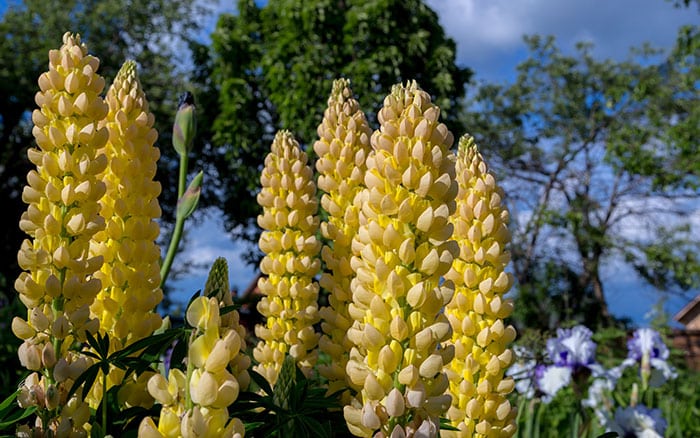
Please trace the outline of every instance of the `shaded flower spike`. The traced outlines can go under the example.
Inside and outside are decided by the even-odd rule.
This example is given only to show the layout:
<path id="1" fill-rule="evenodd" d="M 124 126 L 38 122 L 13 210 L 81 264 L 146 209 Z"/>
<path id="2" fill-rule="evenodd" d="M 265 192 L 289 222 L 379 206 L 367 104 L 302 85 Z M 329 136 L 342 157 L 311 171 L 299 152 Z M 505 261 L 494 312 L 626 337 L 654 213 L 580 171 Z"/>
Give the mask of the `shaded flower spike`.
<path id="1" fill-rule="evenodd" d="M 358 436 L 428 436 L 437 436 L 440 418 L 450 405 L 450 396 L 445 394 L 448 382 L 442 367 L 452 361 L 453 347 L 441 348 L 441 342 L 448 340 L 451 332 L 448 321 L 441 310 L 452 299 L 453 281 L 441 281 L 458 252 L 457 245 L 450 240 L 453 228 L 448 219 L 455 210 L 455 156 L 449 151 L 454 138 L 445 125 L 438 122 L 439 108 L 431 103 L 430 96 L 411 81 L 405 86 L 397 84 L 386 98 L 378 116 L 381 126 L 371 137 L 372 151 L 367 159 L 366 188 L 355 198 L 354 205 L 360 212 L 360 228 L 352 243 L 353 256 L 351 264 L 356 276 L 351 282 L 352 298 L 347 310 L 354 322 L 347 335 L 353 345 L 346 368 L 350 383 L 360 389 L 359 394 L 343 410 L 350 432 Z"/>
<path id="2" fill-rule="evenodd" d="M 157 220 L 161 215 L 158 199 L 161 189 L 160 183 L 154 180 L 160 152 L 155 145 L 157 133 L 153 126 L 155 117 L 149 110 L 147 100 L 137 76 L 135 62 L 127 61 L 121 68 L 107 94 L 106 100 L 110 108 L 104 123 L 110 138 L 102 150 L 110 163 L 100 176 L 106 185 L 106 192 L 100 202 L 100 213 L 106 220 L 105 230 L 95 235 L 91 252 L 104 258 L 104 265 L 96 277 L 102 281 L 102 290 L 91 307 L 92 314 L 100 320 L 100 330 L 110 335 L 116 350 L 150 335 L 162 324 L 162 319 L 154 310 L 162 300 L 163 294 L 160 288 L 160 249 L 156 242 L 160 232 Z"/>
<path id="3" fill-rule="evenodd" d="M 465 135 L 460 139 L 456 166 L 459 188 L 456 213 L 449 219 L 455 228 L 453 238 L 459 246 L 459 256 L 445 277 L 455 283 L 455 295 L 444 311 L 453 331 L 451 339 L 445 345 L 455 348 L 455 358 L 446 368 L 450 382 L 448 393 L 452 395 L 452 404 L 447 414 L 448 419 L 460 431 L 443 431 L 443 436 L 478 437 L 512 436 L 515 432 L 515 411 L 506 397 L 515 387 L 514 379 L 504 374 L 513 361 L 513 351 L 507 347 L 515 339 L 515 329 L 503 321 L 512 313 L 512 301 L 503 298 L 513 283 L 512 276 L 504 271 L 511 258 L 505 248 L 511 238 L 507 228 L 509 216 L 503 202 L 503 192 L 494 179 L 471 136 Z"/>
<path id="4" fill-rule="evenodd" d="M 267 318 L 265 324 L 256 326 L 256 334 L 261 340 L 252 352 L 257 362 L 256 371 L 263 375 L 273 386 L 276 381 L 285 356 L 291 355 L 303 371 L 308 373 L 316 362 L 318 337 L 312 325 L 319 321 L 317 302 L 319 286 L 313 279 L 320 269 L 319 251 L 321 246 L 316 236 L 319 224 L 317 213 L 316 188 L 306 154 L 288 131 L 280 131 L 276 135 L 266 159 L 261 178 L 262 189 L 256 198 L 264 213 L 258 217 L 258 223 L 263 230 L 259 242 L 260 248 L 266 255 L 261 262 L 260 269 L 268 278 L 261 278 L 258 285 L 264 296 L 258 305 L 258 311 Z"/>
<path id="5" fill-rule="evenodd" d="M 330 356 L 331 364 L 318 366 L 320 374 L 329 380 L 328 392 L 332 393 L 347 387 L 345 367 L 351 345 L 345 335 L 353 322 L 348 313 L 348 305 L 351 300 L 350 282 L 354 274 L 350 265 L 352 240 L 359 228 L 358 207 L 353 205 L 354 198 L 364 187 L 365 161 L 371 149 L 370 144 L 371 131 L 364 113 L 360 110 L 358 102 L 352 96 L 348 79 L 335 80 L 322 123 L 318 128 L 319 139 L 314 143 L 314 150 L 319 157 L 316 162 L 319 189 L 325 192 L 321 199 L 322 206 L 328 214 L 328 220 L 321 222 L 322 235 L 327 241 L 322 250 L 322 258 L 328 271 L 321 275 L 320 285 L 329 292 L 329 306 L 320 309 L 324 334 L 319 341 L 319 349 Z"/>
<path id="6" fill-rule="evenodd" d="M 107 159 L 101 151 L 109 137 L 108 130 L 99 124 L 109 109 L 100 96 L 106 81 L 96 73 L 99 65 L 98 59 L 89 55 L 79 36 L 65 33 L 61 49 L 49 51 L 49 71 L 39 77 L 40 90 L 34 98 L 39 108 L 32 113 L 33 132 L 38 148 L 29 148 L 28 156 L 35 169 L 29 172 L 21 199 L 29 206 L 20 221 L 20 228 L 31 237 L 24 241 L 18 255 L 19 265 L 23 271 L 14 284 L 20 299 L 28 309 L 27 321 L 13 322 L 13 329 L 25 340 L 19 356 L 26 368 L 42 372 L 43 378 L 35 379 L 43 394 L 58 394 L 58 399 L 50 396 L 34 400 L 41 410 L 51 410 L 40 417 L 50 421 L 42 426 L 83 433 L 83 424 L 89 419 L 89 409 L 80 397 L 64 400 L 73 380 L 88 365 L 77 353 L 69 351 L 76 341 L 85 341 L 85 331 L 95 334 L 100 322 L 90 318 L 89 307 L 103 286 L 95 274 L 103 265 L 103 256 L 90 254 L 90 240 L 105 227 L 98 202 L 105 192 L 105 183 L 101 181 L 101 175 L 107 165 Z M 27 389 L 27 393 L 38 394 L 36 390 Z"/>

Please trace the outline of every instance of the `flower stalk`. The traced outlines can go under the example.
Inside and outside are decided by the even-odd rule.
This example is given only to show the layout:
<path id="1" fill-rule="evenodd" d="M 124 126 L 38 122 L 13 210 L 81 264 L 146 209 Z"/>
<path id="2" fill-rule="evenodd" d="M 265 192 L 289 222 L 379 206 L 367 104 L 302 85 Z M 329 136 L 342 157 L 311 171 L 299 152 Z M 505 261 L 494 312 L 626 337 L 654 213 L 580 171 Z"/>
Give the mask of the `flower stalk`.
<path id="1" fill-rule="evenodd" d="M 314 278 L 320 268 L 319 252 L 321 246 L 316 236 L 319 225 L 317 210 L 316 187 L 307 156 L 289 131 L 280 131 L 276 135 L 266 159 L 261 178 L 262 189 L 256 198 L 264 213 L 258 217 L 258 223 L 263 230 L 259 242 L 260 249 L 266 254 L 260 265 L 261 272 L 269 277 L 260 279 L 258 285 L 263 296 L 257 308 L 266 319 L 265 324 L 258 324 L 255 329 L 256 336 L 261 339 L 252 353 L 259 364 L 254 368 L 274 386 L 286 355 L 291 355 L 304 373 L 308 375 L 316 362 L 318 338 L 313 326 L 319 319 L 317 302 L 319 287 Z"/>
<path id="2" fill-rule="evenodd" d="M 455 229 L 453 239 L 459 246 L 459 254 L 445 277 L 455 283 L 455 294 L 444 310 L 452 329 L 452 337 L 443 345 L 455 348 L 455 359 L 445 368 L 450 382 L 448 392 L 452 397 L 452 404 L 446 416 L 459 431 L 444 431 L 445 436 L 471 437 L 512 436 L 515 432 L 515 411 L 506 397 L 514 389 L 514 379 L 504 376 L 505 369 L 513 362 L 513 353 L 507 346 L 515 339 L 515 329 L 503 321 L 512 313 L 513 303 L 503 297 L 513 283 L 512 275 L 504 271 L 511 257 L 505 248 L 510 239 L 507 224 L 509 219 L 508 212 L 502 204 L 503 192 L 496 183 L 471 136 L 465 135 L 459 141 L 456 168 L 459 187 L 456 213 L 449 219 Z"/>
<path id="3" fill-rule="evenodd" d="M 449 322 L 441 311 L 453 295 L 452 281 L 442 281 L 442 276 L 448 271 L 457 252 L 457 246 L 450 239 L 453 227 L 448 221 L 455 208 L 455 157 L 449 150 L 454 138 L 445 125 L 438 122 L 439 108 L 431 103 L 429 95 L 412 82 L 405 86 L 397 84 L 386 98 L 378 117 L 382 127 L 371 136 L 372 151 L 367 159 L 366 186 L 353 202 L 359 211 L 360 228 L 352 243 L 353 256 L 351 263 L 355 276 L 351 284 L 353 295 L 347 311 L 354 321 L 347 335 L 353 345 L 346 368 L 350 383 L 361 388 L 357 396 L 343 410 L 350 431 L 356 436 L 437 436 L 440 418 L 450 405 L 450 396 L 445 394 L 448 382 L 442 367 L 450 362 L 454 353 L 453 347 L 440 347 L 450 334 Z"/>
<path id="4" fill-rule="evenodd" d="M 176 212 L 176 222 L 166 255 L 160 270 L 161 281 L 159 286 L 163 289 L 170 271 L 181 239 L 185 221 L 196 209 L 201 191 L 203 172 L 197 174 L 186 189 L 189 157 L 189 153 L 192 149 L 196 130 L 196 117 L 194 99 L 191 93 L 187 92 L 182 96 L 173 127 L 173 146 L 180 158 L 178 186 L 178 204 Z"/>
<path id="5" fill-rule="evenodd" d="M 327 220 L 321 222 L 321 232 L 326 241 L 321 251 L 322 259 L 328 269 L 320 277 L 320 286 L 329 292 L 328 300 L 329 305 L 320 309 L 323 334 L 319 341 L 319 349 L 330 356 L 330 365 L 319 365 L 319 373 L 329 380 L 328 393 L 333 393 L 348 387 L 345 370 L 351 345 L 346 335 L 353 321 L 347 310 L 352 296 L 350 285 L 353 274 L 350 264 L 352 254 L 351 243 L 359 228 L 359 208 L 353 204 L 354 197 L 364 188 L 365 161 L 371 149 L 369 142 L 371 131 L 365 116 L 359 107 L 359 103 L 353 97 L 347 79 L 335 80 L 322 123 L 318 128 L 320 139 L 315 142 L 314 149 L 319 158 L 316 163 L 318 175 L 318 186 L 324 193 L 321 199 L 322 208 L 329 214 Z"/>
<path id="6" fill-rule="evenodd" d="M 27 319 L 15 318 L 12 325 L 14 333 L 25 341 L 19 351 L 20 362 L 33 372 L 24 382 L 19 399 L 21 406 L 38 406 L 40 420 L 35 427 L 35 433 L 54 434 L 68 433 L 85 434 L 84 427 L 89 418 L 89 409 L 79 393 L 66 401 L 67 390 L 89 363 L 73 348 L 76 342 L 85 342 L 85 332 L 96 333 L 100 322 L 90 316 L 89 307 L 103 286 L 96 274 L 103 265 L 104 256 L 91 254 L 90 249 L 92 238 L 105 227 L 105 221 L 99 214 L 99 201 L 107 189 L 99 177 L 108 164 L 102 150 L 109 137 L 108 130 L 99 124 L 109 110 L 100 95 L 106 81 L 96 73 L 100 60 L 89 55 L 79 36 L 65 33 L 62 47 L 49 53 L 49 71 L 40 75 L 36 101 L 39 107 L 32 115 L 34 126 L 32 131 L 38 147 L 27 150 L 29 159 L 37 167 L 29 172 L 22 197 L 28 207 L 20 221 L 20 228 L 31 237 L 24 241 L 18 255 L 18 263 L 23 270 L 14 285 L 28 311 Z"/>

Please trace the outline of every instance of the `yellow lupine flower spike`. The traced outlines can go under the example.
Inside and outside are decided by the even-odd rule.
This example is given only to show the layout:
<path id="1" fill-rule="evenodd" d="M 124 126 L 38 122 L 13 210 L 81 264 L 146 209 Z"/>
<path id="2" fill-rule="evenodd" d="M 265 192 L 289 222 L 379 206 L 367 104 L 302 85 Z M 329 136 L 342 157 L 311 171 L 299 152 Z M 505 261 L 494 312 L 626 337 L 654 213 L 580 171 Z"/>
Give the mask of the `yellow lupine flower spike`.
<path id="1" fill-rule="evenodd" d="M 104 265 L 96 277 L 102 281 L 102 290 L 91 307 L 92 314 L 100 320 L 100 330 L 110 335 L 116 350 L 150 335 L 162 324 L 162 319 L 154 310 L 163 297 L 160 287 L 160 250 L 156 242 L 159 232 L 157 220 L 161 214 L 157 198 L 161 191 L 160 183 L 154 181 L 160 150 L 154 146 L 158 134 L 153 127 L 154 119 L 136 73 L 136 64 L 128 60 L 121 68 L 107 94 L 106 100 L 109 106 L 109 111 L 104 124 L 109 133 L 109 139 L 103 150 L 110 163 L 101 176 L 106 185 L 106 193 L 100 202 L 101 214 L 106 220 L 105 230 L 96 234 L 92 248 L 94 254 L 104 257 Z"/>
<path id="2" fill-rule="evenodd" d="M 312 325 L 319 321 L 317 302 L 319 286 L 313 279 L 320 269 L 319 251 L 320 243 L 315 236 L 319 225 L 317 214 L 316 187 L 306 153 L 302 149 L 289 131 L 280 131 L 276 135 L 266 159 L 261 178 L 262 189 L 257 198 L 258 203 L 263 207 L 263 214 L 258 217 L 258 223 L 264 231 L 259 239 L 259 246 L 266 255 L 261 262 L 260 269 L 268 278 L 261 278 L 258 285 L 264 295 L 257 308 L 266 318 L 266 324 L 256 326 L 256 334 L 261 340 L 254 350 L 254 357 L 259 363 L 255 370 L 262 375 L 274 386 L 286 354 L 293 357 L 302 371 L 308 374 L 316 362 L 318 337 Z"/>
<path id="3" fill-rule="evenodd" d="M 440 343 L 450 338 L 449 323 L 441 311 L 454 295 L 452 281 L 441 281 L 458 252 L 457 244 L 450 240 L 453 226 L 447 221 L 454 211 L 457 186 L 455 179 L 455 155 L 449 151 L 454 138 L 445 125 L 438 122 L 439 108 L 431 103 L 430 96 L 413 82 L 405 86 L 395 86 L 377 116 L 382 127 L 371 136 L 373 150 L 367 159 L 366 188 L 355 199 L 355 206 L 360 209 L 360 229 L 352 244 L 353 252 L 352 267 L 356 275 L 351 286 L 353 294 L 349 312 L 354 322 L 347 336 L 353 344 L 346 370 L 352 383 L 362 388 L 356 399 L 343 410 L 352 434 L 369 437 L 380 431 L 383 436 L 437 436 L 440 418 L 450 406 L 450 396 L 444 393 L 449 383 L 442 367 L 452 359 L 454 348 L 440 348 Z"/>
<path id="4" fill-rule="evenodd" d="M 27 322 L 17 318 L 11 326 L 24 342 L 19 354 L 22 362 L 29 370 L 42 371 L 43 378 L 26 379 L 20 398 L 22 405 L 44 403 L 38 408 L 52 410 L 42 419 L 61 414 L 40 427 L 84 434 L 83 425 L 89 419 L 89 409 L 79 398 L 65 400 L 65 396 L 73 381 L 87 365 L 86 360 L 70 350 L 76 340 L 85 341 L 85 331 L 96 333 L 100 322 L 90 318 L 89 307 L 103 285 L 94 275 L 103 265 L 103 257 L 89 254 L 90 242 L 94 235 L 104 228 L 104 220 L 99 214 L 99 201 L 105 192 L 105 185 L 98 177 L 107 165 L 107 158 L 100 152 L 108 137 L 108 131 L 98 125 L 107 113 L 107 106 L 100 96 L 106 81 L 96 73 L 99 65 L 98 59 L 89 55 L 79 36 L 65 33 L 62 47 L 49 53 L 49 71 L 41 75 L 38 82 L 41 90 L 34 97 L 39 108 L 32 113 L 34 135 L 38 148 L 28 149 L 29 160 L 37 167 L 29 172 L 22 197 L 28 208 L 21 218 L 20 228 L 32 238 L 24 241 L 18 255 L 19 266 L 24 270 L 14 284 L 20 299 L 28 308 Z"/>
<path id="5" fill-rule="evenodd" d="M 347 308 L 351 300 L 350 281 L 354 275 L 350 266 L 352 238 L 356 235 L 359 227 L 358 209 L 353 204 L 354 197 L 364 186 L 364 175 L 366 167 L 366 159 L 371 149 L 370 144 L 371 131 L 364 113 L 360 110 L 358 102 L 352 96 L 348 79 L 335 80 L 322 123 L 318 128 L 319 140 L 315 141 L 314 148 L 317 155 L 318 186 L 324 193 L 321 199 L 322 206 L 328 214 L 328 220 L 321 223 L 322 236 L 330 242 L 322 247 L 322 258 L 329 272 L 323 273 L 319 284 L 329 292 L 329 306 L 320 309 L 323 334 L 319 341 L 319 349 L 330 356 L 331 364 L 319 366 L 319 373 L 329 380 L 328 394 L 348 387 L 345 376 L 345 367 L 351 345 L 347 339 L 346 334 L 352 323 Z"/>
<path id="6" fill-rule="evenodd" d="M 508 210 L 502 205 L 503 192 L 488 169 L 471 136 L 466 135 L 460 138 L 457 163 L 457 177 L 459 188 L 457 211 L 450 219 L 454 226 L 454 238 L 460 246 L 460 253 L 446 277 L 455 283 L 455 294 L 445 311 L 453 330 L 452 338 L 446 345 L 455 347 L 455 358 L 446 368 L 450 382 L 448 393 L 452 394 L 453 400 L 447 416 L 460 432 L 443 431 L 443 436 L 466 437 L 507 437 L 515 434 L 515 410 L 506 398 L 514 386 L 513 378 L 504 376 L 505 369 L 512 363 L 512 351 L 506 347 L 515 339 L 515 331 L 512 326 L 503 324 L 512 311 L 512 301 L 502 298 L 513 283 L 512 276 L 504 271 L 511 257 L 505 248 L 510 240 L 507 224 L 509 220 Z"/>
<path id="7" fill-rule="evenodd" d="M 241 349 L 245 347 L 244 333 L 238 321 L 238 313 L 234 311 L 222 314 L 221 309 L 233 304 L 229 288 L 227 263 L 224 258 L 218 258 L 212 267 L 205 286 L 205 295 L 194 299 L 186 311 L 187 322 L 194 329 L 188 350 L 188 366 L 186 375 L 177 369 L 171 369 L 167 382 L 161 373 L 151 377 L 148 383 L 148 392 L 163 406 L 157 427 L 151 418 L 144 419 L 139 428 L 139 437 L 229 437 L 242 438 L 244 434 L 243 422 L 235 418 L 229 422 L 227 409 L 237 398 L 241 387 L 247 386 L 249 379 L 247 372 L 250 361 Z"/>

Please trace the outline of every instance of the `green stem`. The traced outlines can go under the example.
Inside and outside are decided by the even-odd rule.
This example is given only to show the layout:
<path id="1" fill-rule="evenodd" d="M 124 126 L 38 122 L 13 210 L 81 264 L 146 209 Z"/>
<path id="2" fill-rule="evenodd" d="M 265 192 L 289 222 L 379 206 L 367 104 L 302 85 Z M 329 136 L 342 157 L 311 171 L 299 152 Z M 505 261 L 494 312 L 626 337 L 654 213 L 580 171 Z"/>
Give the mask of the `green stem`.
<path id="1" fill-rule="evenodd" d="M 182 234 L 184 227 L 184 217 L 177 216 L 176 223 L 167 253 L 161 269 L 161 280 L 160 287 L 163 288 L 169 274 Z"/>
<path id="2" fill-rule="evenodd" d="M 103 373 L 102 385 L 103 389 L 102 398 L 101 403 L 102 401 L 102 431 L 105 435 L 107 432 L 107 375 Z"/>
<path id="3" fill-rule="evenodd" d="M 176 218 L 176 222 L 166 255 L 160 272 L 161 277 L 160 288 L 164 287 L 177 251 L 184 227 L 184 218 L 177 214 Z M 188 167 L 188 157 L 186 153 L 180 155 L 180 163 L 178 187 L 178 201 L 181 199 L 186 189 L 186 183 Z"/>

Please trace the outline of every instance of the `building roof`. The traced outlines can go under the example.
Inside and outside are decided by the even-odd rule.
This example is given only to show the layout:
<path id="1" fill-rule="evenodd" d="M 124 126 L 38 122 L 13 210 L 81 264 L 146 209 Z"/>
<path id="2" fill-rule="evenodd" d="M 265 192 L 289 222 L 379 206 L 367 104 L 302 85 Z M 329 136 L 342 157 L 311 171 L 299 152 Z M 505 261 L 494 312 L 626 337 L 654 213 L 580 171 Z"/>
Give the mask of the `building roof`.
<path id="1" fill-rule="evenodd" d="M 686 325 L 693 316 L 700 312 L 700 294 L 699 294 L 679 311 L 674 317 L 674 319 L 682 324 Z"/>

